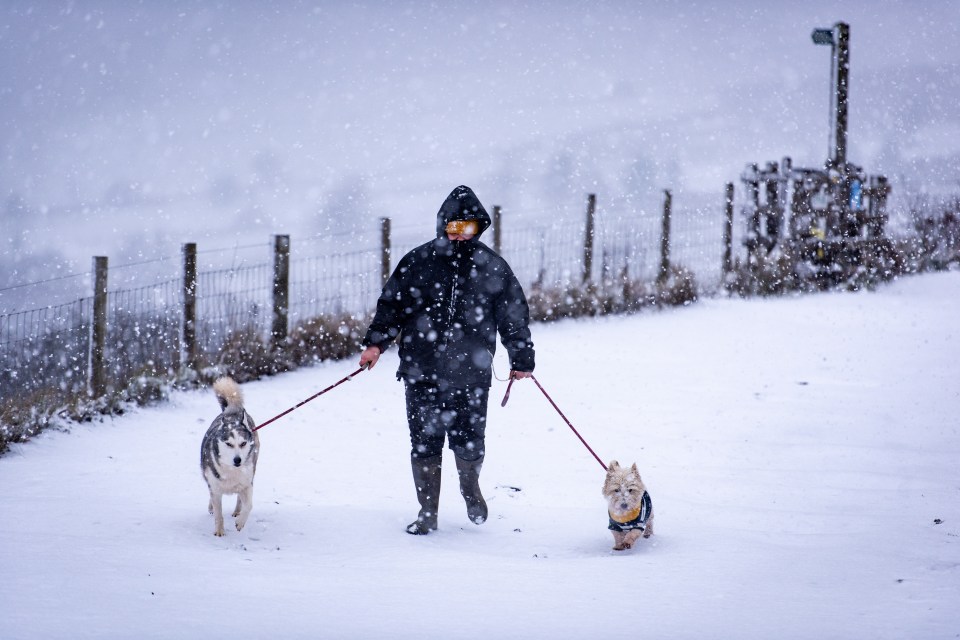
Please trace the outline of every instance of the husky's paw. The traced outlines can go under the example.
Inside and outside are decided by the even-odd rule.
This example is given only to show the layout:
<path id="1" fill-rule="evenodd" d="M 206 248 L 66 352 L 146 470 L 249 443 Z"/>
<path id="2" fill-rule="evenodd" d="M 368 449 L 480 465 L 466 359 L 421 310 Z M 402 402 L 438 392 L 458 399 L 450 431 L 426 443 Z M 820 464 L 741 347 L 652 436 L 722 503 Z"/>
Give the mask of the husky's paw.
<path id="1" fill-rule="evenodd" d="M 241 511 L 239 504 L 235 509 L 232 514 L 232 517 L 236 518 L 240 513 Z"/>
<path id="2" fill-rule="evenodd" d="M 221 528 L 214 530 L 214 535 L 218 537 L 223 537 L 224 535 L 224 530 Z"/>

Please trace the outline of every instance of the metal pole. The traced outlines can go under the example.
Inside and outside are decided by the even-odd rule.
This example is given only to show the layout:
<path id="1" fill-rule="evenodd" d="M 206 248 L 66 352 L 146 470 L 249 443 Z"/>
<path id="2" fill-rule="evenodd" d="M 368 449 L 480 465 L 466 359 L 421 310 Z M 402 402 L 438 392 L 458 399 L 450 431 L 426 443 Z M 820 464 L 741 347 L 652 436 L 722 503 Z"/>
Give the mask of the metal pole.
<path id="1" fill-rule="evenodd" d="M 848 120 L 849 70 L 849 25 L 839 22 L 834 25 L 836 33 L 836 40 L 833 47 L 832 76 L 835 84 L 831 98 L 832 116 L 834 123 L 832 153 L 832 161 L 834 168 L 842 168 L 846 163 Z"/>

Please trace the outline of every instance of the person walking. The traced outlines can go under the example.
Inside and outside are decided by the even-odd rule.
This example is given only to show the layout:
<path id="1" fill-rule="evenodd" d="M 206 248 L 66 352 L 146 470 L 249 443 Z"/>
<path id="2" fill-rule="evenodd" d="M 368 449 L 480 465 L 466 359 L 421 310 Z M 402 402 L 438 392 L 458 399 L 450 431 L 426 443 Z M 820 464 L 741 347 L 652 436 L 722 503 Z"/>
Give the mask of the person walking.
<path id="1" fill-rule="evenodd" d="M 488 510 L 478 483 L 485 452 L 486 412 L 497 333 L 509 356 L 511 379 L 528 378 L 534 369 L 534 352 L 529 325 L 529 309 L 522 287 L 506 261 L 478 239 L 492 222 L 473 190 L 461 184 L 448 195 L 437 214 L 436 238 L 411 250 L 400 261 L 383 288 L 374 317 L 362 341 L 361 366 L 374 367 L 383 351 L 398 340 L 400 364 L 396 375 L 405 385 L 406 411 L 411 443 L 410 461 L 420 509 L 416 520 L 405 528 L 409 534 L 424 535 L 437 528 L 442 456 L 445 437 L 454 456 L 469 520 L 480 525 L 487 519 Z"/>

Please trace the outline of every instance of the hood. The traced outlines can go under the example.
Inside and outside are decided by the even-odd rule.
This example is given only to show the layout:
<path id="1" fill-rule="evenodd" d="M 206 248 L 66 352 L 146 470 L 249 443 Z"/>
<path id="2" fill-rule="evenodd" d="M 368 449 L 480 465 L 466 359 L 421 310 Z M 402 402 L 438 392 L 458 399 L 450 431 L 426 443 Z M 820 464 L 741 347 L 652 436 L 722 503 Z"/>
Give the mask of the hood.
<path id="1" fill-rule="evenodd" d="M 458 220 L 477 220 L 479 229 L 475 238 L 479 238 L 482 233 L 491 225 L 491 219 L 472 189 L 462 184 L 453 190 L 446 198 L 437 214 L 437 237 L 446 238 L 445 229 L 448 222 Z"/>

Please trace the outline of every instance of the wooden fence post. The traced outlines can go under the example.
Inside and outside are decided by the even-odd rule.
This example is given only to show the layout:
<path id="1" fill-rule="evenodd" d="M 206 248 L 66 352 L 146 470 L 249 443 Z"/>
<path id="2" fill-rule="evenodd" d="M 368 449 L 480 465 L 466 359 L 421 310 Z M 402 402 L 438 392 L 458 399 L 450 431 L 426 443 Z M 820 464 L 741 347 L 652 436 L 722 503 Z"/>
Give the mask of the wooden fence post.
<path id="1" fill-rule="evenodd" d="M 197 317 L 196 308 L 197 276 L 197 250 L 196 243 L 186 243 L 182 245 L 183 259 L 183 296 L 184 300 L 182 337 L 184 346 L 185 363 L 187 368 L 195 372 L 198 368 L 198 354 L 196 334 L 196 321 Z"/>
<path id="2" fill-rule="evenodd" d="M 501 225 L 502 215 L 501 208 L 498 204 L 493 207 L 493 249 L 499 256 L 502 247 L 501 242 L 502 238 Z"/>
<path id="3" fill-rule="evenodd" d="M 596 199 L 596 194 L 588 194 L 587 213 L 584 240 L 583 267 L 582 282 L 586 283 L 590 281 L 592 276 L 593 256 L 594 226 Z"/>
<path id="4" fill-rule="evenodd" d="M 90 357 L 90 390 L 94 398 L 105 396 L 107 388 L 106 373 L 104 363 L 104 349 L 106 340 L 107 324 L 107 296 L 108 258 L 103 256 L 95 256 L 93 260 L 94 278 L 92 331 Z"/>
<path id="5" fill-rule="evenodd" d="M 387 217 L 380 218 L 381 228 L 381 286 L 383 286 L 389 278 L 391 271 L 391 220 Z"/>
<path id="6" fill-rule="evenodd" d="M 660 267 L 657 282 L 661 285 L 665 285 L 669 278 L 670 266 L 670 244 L 671 222 L 672 195 L 670 190 L 664 190 L 664 199 L 661 238 L 661 256 Z"/>
<path id="7" fill-rule="evenodd" d="M 722 274 L 724 278 L 733 271 L 732 254 L 732 244 L 734 213 L 734 183 L 726 183 L 725 208 L 725 217 L 723 231 L 723 243 Z"/>
<path id="8" fill-rule="evenodd" d="M 274 235 L 273 302 L 273 307 L 271 337 L 271 349 L 276 350 L 282 347 L 288 335 L 289 295 L 290 235 Z"/>

